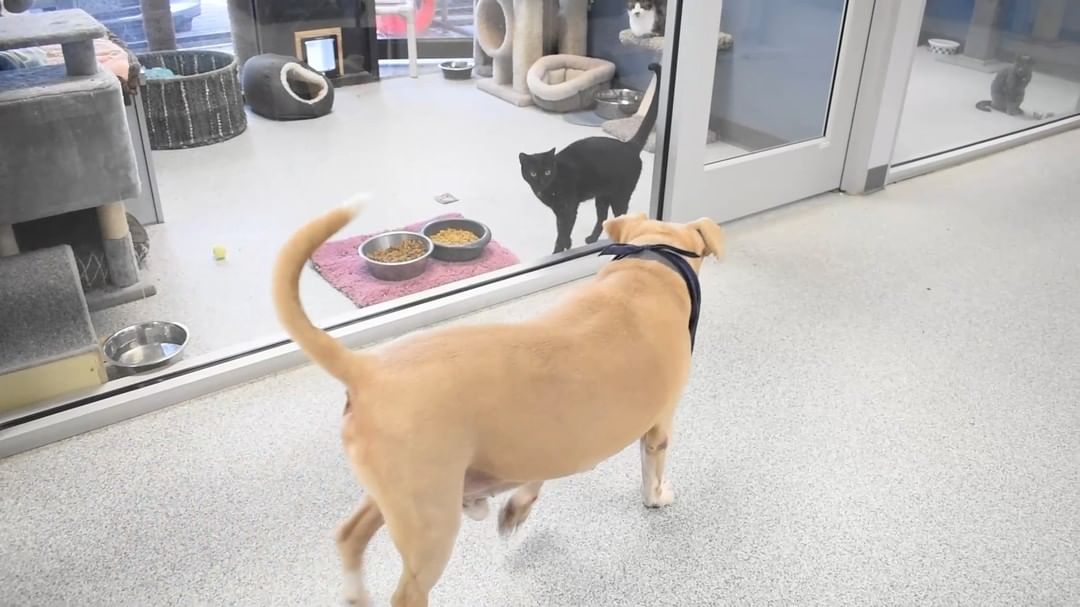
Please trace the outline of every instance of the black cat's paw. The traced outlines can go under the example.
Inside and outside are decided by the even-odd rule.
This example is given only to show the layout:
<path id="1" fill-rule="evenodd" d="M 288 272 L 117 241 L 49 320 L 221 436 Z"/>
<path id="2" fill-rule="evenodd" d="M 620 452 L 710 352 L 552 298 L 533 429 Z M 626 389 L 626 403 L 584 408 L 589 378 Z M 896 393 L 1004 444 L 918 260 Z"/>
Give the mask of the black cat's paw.
<path id="1" fill-rule="evenodd" d="M 598 232 L 597 234 L 593 234 L 589 236 L 585 239 L 586 244 L 592 244 L 596 243 L 599 239 L 600 238 L 600 234 Z"/>
<path id="2" fill-rule="evenodd" d="M 557 243 L 554 248 L 553 254 L 557 254 L 562 252 L 567 251 L 572 248 L 572 244 L 569 242 L 564 243 Z"/>

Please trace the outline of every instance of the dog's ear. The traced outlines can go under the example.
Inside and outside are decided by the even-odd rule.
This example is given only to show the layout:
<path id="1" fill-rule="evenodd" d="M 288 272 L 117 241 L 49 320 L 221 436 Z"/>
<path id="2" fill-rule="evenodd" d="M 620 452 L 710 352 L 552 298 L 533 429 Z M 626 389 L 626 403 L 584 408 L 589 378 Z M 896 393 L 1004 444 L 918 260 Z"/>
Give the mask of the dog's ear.
<path id="1" fill-rule="evenodd" d="M 705 245 L 704 255 L 712 255 L 717 259 L 722 259 L 724 255 L 725 241 L 723 231 L 713 220 L 706 218 L 702 218 L 689 223 L 689 227 L 695 229 L 701 237 Z"/>
<path id="2" fill-rule="evenodd" d="M 625 242 L 627 237 L 629 227 L 637 224 L 647 219 L 646 213 L 637 213 L 616 217 L 605 221 L 603 225 L 604 230 L 612 241 L 618 243 Z"/>

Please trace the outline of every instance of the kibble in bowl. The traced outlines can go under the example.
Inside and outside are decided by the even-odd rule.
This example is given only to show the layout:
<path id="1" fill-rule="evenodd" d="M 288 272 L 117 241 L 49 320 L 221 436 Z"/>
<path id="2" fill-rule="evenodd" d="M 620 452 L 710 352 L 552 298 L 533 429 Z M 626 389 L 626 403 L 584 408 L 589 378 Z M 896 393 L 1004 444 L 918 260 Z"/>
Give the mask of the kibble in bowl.
<path id="1" fill-rule="evenodd" d="M 473 220 L 462 218 L 449 218 L 432 221 L 423 228 L 423 233 L 431 239 L 434 245 L 433 256 L 440 261 L 459 262 L 470 261 L 480 257 L 491 240 L 491 230 L 484 224 Z"/>
<path id="2" fill-rule="evenodd" d="M 436 232 L 428 237 L 437 245 L 454 246 L 458 246 L 470 244 L 479 240 L 479 236 L 468 230 L 457 228 L 444 228 Z"/>
<path id="3" fill-rule="evenodd" d="M 408 239 L 398 244 L 382 249 L 372 251 L 369 255 L 369 258 L 375 261 L 383 263 L 401 263 L 411 261 L 417 259 L 427 253 L 427 248 L 425 244 L 418 239 Z"/>
<path id="4" fill-rule="evenodd" d="M 360 245 L 359 253 L 371 275 L 378 279 L 392 281 L 406 280 L 417 277 L 425 271 L 435 246 L 428 237 L 419 233 L 403 231 L 385 233 L 370 239 Z"/>

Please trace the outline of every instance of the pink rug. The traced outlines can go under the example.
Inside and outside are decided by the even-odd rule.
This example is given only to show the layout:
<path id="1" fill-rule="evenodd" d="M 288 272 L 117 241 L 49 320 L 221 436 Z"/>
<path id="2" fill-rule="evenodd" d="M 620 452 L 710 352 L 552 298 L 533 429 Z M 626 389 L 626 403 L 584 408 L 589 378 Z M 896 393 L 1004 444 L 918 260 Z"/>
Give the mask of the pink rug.
<path id="1" fill-rule="evenodd" d="M 518 257 L 493 239 L 488 245 L 481 257 L 473 261 L 452 263 L 431 259 L 426 272 L 414 279 L 396 282 L 379 280 L 371 275 L 359 255 L 358 248 L 364 242 L 382 232 L 326 242 L 312 256 L 312 266 L 325 280 L 351 300 L 359 308 L 406 296 L 454 282 L 511 266 L 519 263 Z M 400 228 L 409 231 L 420 231 L 424 225 L 437 219 L 461 218 L 463 216 L 455 213 L 440 216 Z"/>

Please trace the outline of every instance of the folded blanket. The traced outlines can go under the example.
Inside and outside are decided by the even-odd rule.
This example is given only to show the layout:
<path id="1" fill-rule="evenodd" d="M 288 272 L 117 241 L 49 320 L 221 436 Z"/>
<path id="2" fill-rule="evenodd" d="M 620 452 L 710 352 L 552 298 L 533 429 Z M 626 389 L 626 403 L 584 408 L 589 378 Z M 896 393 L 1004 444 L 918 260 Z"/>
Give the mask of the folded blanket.
<path id="1" fill-rule="evenodd" d="M 20 49 L 0 51 L 0 71 L 19 69 L 43 66 L 47 64 L 47 56 L 44 50 L 40 48 L 29 48 L 25 49 Z"/>
<path id="2" fill-rule="evenodd" d="M 129 77 L 130 67 L 128 52 L 124 49 L 110 40 L 106 39 L 94 39 L 94 47 L 98 62 L 107 70 L 115 74 L 121 81 L 126 83 Z M 64 63 L 61 45 L 49 45 L 40 48 L 45 52 L 47 64 L 55 65 Z"/>

